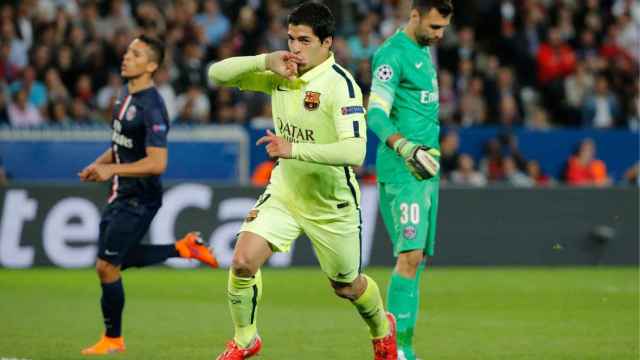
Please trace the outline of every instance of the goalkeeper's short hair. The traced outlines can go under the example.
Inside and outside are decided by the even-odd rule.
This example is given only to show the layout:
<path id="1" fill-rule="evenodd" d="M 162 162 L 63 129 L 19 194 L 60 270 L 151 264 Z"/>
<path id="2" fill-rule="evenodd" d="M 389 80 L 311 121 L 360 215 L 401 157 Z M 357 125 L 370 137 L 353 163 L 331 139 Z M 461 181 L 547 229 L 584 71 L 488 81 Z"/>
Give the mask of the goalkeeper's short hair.
<path id="1" fill-rule="evenodd" d="M 413 0 L 412 5 L 412 9 L 416 9 L 422 15 L 427 14 L 430 10 L 435 8 L 442 16 L 446 18 L 452 14 L 454 10 L 454 8 L 451 0 Z"/>

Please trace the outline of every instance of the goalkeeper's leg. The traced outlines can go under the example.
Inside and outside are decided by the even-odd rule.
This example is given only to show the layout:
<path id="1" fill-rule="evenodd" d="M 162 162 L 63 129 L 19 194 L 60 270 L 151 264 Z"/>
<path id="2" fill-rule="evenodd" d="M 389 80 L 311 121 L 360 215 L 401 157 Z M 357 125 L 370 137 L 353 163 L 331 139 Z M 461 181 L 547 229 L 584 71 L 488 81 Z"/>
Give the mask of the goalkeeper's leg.
<path id="1" fill-rule="evenodd" d="M 418 314 L 419 304 L 420 275 L 424 267 L 423 254 L 423 250 L 414 250 L 400 253 L 389 284 L 387 301 L 390 312 L 396 316 L 397 320 L 398 334 L 397 333 L 399 351 L 403 353 L 405 359 L 410 360 L 416 360 L 413 348 L 413 336 Z"/>

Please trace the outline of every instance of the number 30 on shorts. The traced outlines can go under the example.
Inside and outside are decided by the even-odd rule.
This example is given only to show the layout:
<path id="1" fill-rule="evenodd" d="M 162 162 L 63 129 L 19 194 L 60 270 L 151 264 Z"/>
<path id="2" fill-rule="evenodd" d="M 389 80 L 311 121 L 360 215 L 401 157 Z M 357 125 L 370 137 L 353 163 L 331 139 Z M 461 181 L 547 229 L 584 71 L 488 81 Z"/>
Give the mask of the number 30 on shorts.
<path id="1" fill-rule="evenodd" d="M 400 218 L 400 223 L 404 225 L 410 221 L 414 224 L 419 224 L 420 220 L 420 206 L 416 203 L 406 204 L 408 203 L 401 203 L 400 206 L 401 215 Z"/>

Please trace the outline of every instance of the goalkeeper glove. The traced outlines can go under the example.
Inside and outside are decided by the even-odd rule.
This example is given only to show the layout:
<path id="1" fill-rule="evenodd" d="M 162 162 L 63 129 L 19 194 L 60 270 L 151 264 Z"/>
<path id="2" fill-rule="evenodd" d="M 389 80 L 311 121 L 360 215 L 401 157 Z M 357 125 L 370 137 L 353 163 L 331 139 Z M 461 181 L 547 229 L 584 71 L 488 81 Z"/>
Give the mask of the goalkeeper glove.
<path id="1" fill-rule="evenodd" d="M 393 148 L 404 160 L 411 173 L 419 180 L 424 180 L 432 178 L 438 174 L 440 167 L 439 160 L 440 154 L 439 150 L 422 145 L 415 144 L 404 138 L 402 138 L 394 142 Z"/>

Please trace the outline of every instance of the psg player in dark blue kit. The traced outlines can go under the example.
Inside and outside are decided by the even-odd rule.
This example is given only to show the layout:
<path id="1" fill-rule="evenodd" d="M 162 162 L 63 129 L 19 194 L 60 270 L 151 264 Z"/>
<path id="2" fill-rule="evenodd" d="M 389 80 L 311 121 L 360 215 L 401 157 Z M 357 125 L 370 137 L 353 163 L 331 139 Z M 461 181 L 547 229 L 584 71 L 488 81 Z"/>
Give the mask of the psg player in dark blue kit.
<path id="1" fill-rule="evenodd" d="M 82 350 L 83 355 L 102 355 L 125 351 L 125 344 L 121 332 L 122 314 L 124 306 L 124 293 L 120 271 L 130 267 L 141 267 L 161 262 L 171 257 L 179 257 L 196 259 L 213 267 L 217 267 L 217 262 L 211 251 L 205 246 L 197 233 L 190 233 L 173 245 L 144 245 L 140 244 L 162 202 L 162 188 L 160 177 L 167 167 L 167 134 L 169 130 L 169 121 L 165 105 L 152 80 L 153 73 L 161 66 L 164 55 L 164 45 L 156 39 L 141 35 L 130 44 L 124 56 L 120 73 L 127 81 L 116 103 L 112 116 L 112 146 L 78 174 L 82 181 L 112 181 L 112 191 L 102 215 L 96 268 L 102 287 L 101 305 L 106 332 L 95 345 Z"/>

